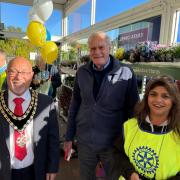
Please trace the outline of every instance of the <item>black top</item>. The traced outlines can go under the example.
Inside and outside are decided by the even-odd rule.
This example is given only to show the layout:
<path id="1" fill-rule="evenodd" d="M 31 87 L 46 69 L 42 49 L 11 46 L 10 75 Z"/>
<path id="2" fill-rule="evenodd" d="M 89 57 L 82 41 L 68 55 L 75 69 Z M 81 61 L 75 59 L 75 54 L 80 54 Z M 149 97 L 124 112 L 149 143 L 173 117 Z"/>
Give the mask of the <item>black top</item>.
<path id="1" fill-rule="evenodd" d="M 92 70 L 94 78 L 93 93 L 95 100 L 98 94 L 103 80 L 106 75 L 112 70 L 113 66 L 112 60 L 110 60 L 110 62 L 106 68 L 100 71 L 97 70 L 93 68 L 93 63 L 91 67 L 92 67 Z"/>

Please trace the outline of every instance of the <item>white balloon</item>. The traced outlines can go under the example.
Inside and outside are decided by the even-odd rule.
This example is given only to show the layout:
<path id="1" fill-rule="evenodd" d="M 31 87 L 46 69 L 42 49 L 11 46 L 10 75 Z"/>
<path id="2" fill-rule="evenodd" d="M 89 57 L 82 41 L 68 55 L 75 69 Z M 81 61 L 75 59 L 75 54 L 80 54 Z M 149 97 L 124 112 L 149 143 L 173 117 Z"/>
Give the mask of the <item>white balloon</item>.
<path id="1" fill-rule="evenodd" d="M 29 11 L 29 20 L 32 21 L 36 21 L 41 23 L 44 24 L 44 21 L 38 16 L 33 8 Z"/>
<path id="2" fill-rule="evenodd" d="M 41 19 L 44 21 L 46 21 L 51 15 L 53 11 L 53 2 L 50 0 L 38 0 L 40 1 L 35 1 L 37 2 L 33 5 L 35 10 L 35 11 L 40 18 Z"/>

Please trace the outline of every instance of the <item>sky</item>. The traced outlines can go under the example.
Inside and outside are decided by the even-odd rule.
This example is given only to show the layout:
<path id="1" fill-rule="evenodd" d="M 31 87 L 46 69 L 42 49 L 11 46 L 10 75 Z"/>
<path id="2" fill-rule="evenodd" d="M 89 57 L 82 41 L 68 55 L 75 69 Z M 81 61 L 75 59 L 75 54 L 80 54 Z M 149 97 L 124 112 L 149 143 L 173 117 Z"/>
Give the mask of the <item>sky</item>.
<path id="1" fill-rule="evenodd" d="M 0 6 L 1 12 L 1 22 L 3 22 L 7 28 L 7 26 L 21 27 L 24 32 L 25 32 L 27 27 L 30 22 L 29 21 L 29 15 L 28 13 L 31 8 L 31 6 L 25 6 L 7 3 L 2 3 L 1 1 Z M 143 3 L 148 2 L 148 0 L 110 0 L 112 1 L 104 0 L 96 0 L 96 17 L 95 22 L 99 22 L 111 17 L 136 6 Z M 87 0 L 87 3 L 83 5 L 75 11 L 69 15 L 69 24 L 72 25 L 68 28 L 71 33 L 86 27 L 90 26 L 90 15 L 91 1 Z M 61 11 L 54 9 L 52 14 L 49 19 L 45 22 L 45 27 L 47 28 L 51 35 L 61 35 L 61 19 L 62 15 Z"/>
<path id="2" fill-rule="evenodd" d="M 0 3 L 1 7 L 1 22 L 3 22 L 7 28 L 9 26 L 20 27 L 25 33 L 27 27 L 30 22 L 29 17 L 29 12 L 32 7 L 30 6 L 25 6 L 8 3 Z M 49 19 L 45 22 L 45 26 L 52 35 L 61 35 L 61 18 L 62 16 L 61 11 L 54 9 L 52 14 Z"/>
<path id="3" fill-rule="evenodd" d="M 112 1 L 104 0 L 96 0 L 96 22 L 99 22 L 105 19 L 116 15 L 124 11 L 132 8 L 141 4 L 150 1 L 148 0 L 110 0 Z"/>
<path id="4" fill-rule="evenodd" d="M 180 43 L 180 19 L 179 17 L 178 27 L 177 40 L 178 43 Z"/>

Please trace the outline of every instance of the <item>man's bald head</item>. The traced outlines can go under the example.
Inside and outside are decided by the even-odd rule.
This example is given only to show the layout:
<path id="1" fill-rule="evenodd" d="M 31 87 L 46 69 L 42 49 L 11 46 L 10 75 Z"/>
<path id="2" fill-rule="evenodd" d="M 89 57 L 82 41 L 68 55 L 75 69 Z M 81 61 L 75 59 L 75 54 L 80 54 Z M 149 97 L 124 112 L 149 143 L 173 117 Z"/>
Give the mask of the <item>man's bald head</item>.
<path id="1" fill-rule="evenodd" d="M 14 58 L 9 62 L 8 67 L 7 69 L 12 66 L 20 66 L 21 68 L 28 69 L 28 71 L 32 71 L 32 66 L 30 62 L 30 61 L 23 57 L 16 57 Z"/>
<path id="2" fill-rule="evenodd" d="M 32 65 L 31 65 L 30 61 L 23 57 L 14 57 L 9 63 L 7 69 L 7 81 L 9 89 L 15 94 L 19 96 L 23 94 L 29 87 L 33 77 Z"/>

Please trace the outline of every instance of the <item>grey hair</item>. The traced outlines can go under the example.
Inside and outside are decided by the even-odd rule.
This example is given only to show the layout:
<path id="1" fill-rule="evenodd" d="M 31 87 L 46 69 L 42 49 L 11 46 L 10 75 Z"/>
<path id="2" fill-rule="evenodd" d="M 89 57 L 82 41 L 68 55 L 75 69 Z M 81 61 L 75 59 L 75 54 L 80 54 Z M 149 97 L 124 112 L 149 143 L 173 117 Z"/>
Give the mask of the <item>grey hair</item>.
<path id="1" fill-rule="evenodd" d="M 111 39 L 110 38 L 105 32 L 101 31 L 98 31 L 93 33 L 89 36 L 88 41 L 88 45 L 89 47 L 91 42 L 94 38 L 98 37 L 101 37 L 105 39 L 107 44 L 111 47 Z"/>

